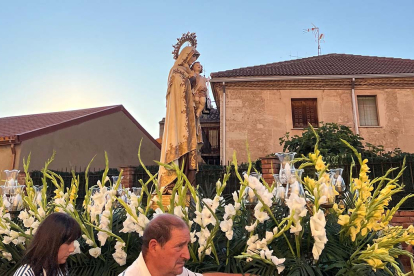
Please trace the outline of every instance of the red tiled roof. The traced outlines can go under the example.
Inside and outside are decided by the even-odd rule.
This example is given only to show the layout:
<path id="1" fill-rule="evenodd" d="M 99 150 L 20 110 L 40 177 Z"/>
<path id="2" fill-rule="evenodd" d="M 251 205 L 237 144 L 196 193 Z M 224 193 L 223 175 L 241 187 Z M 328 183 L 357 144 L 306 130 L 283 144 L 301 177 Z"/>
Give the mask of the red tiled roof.
<path id="1" fill-rule="evenodd" d="M 134 122 L 135 125 L 155 144 L 159 147 L 159 144 L 155 140 L 130 114 L 122 105 L 110 106 L 93 108 L 58 112 L 37 114 L 0 118 L 0 142 L 12 140 L 19 142 L 25 140 L 61 129 L 88 121 L 100 117 L 121 111 Z"/>
<path id="2" fill-rule="evenodd" d="M 211 74 L 212 78 L 226 77 L 271 76 L 298 76 L 321 75 L 348 75 L 371 74 L 387 74 L 414 73 L 414 60 L 409 59 L 391 58 L 371 56 L 366 56 L 343 54 L 328 54 L 326 55 L 316 56 L 307 58 L 267 64 L 217 72 Z"/>

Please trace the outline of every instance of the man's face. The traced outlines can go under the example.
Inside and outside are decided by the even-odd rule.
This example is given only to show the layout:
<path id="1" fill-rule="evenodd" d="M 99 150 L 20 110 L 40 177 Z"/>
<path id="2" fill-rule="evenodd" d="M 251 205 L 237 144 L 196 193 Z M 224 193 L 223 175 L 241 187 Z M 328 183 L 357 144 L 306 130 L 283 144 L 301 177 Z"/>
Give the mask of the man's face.
<path id="1" fill-rule="evenodd" d="M 164 271 L 163 275 L 172 275 L 176 276 L 182 273 L 185 262 L 190 258 L 188 247 L 188 243 L 190 242 L 190 231 L 186 228 L 181 229 L 176 229 L 172 230 L 170 240 L 163 246 L 158 245 L 159 247 L 157 251 L 157 259 L 160 263 L 160 268 Z"/>

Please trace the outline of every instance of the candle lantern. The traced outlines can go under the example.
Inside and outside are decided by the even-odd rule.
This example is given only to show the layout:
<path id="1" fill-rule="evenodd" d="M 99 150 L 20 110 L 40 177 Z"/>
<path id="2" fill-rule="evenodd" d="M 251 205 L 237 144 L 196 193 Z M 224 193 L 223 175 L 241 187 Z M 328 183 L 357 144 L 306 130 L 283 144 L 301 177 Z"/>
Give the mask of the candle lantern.
<path id="1" fill-rule="evenodd" d="M 256 205 L 258 201 L 258 199 L 255 194 L 252 188 L 248 187 L 246 187 L 245 198 L 244 196 L 244 201 L 246 205 Z M 261 174 L 254 172 L 253 171 L 250 175 L 250 177 L 254 177 L 258 181 L 260 181 L 261 175 Z M 243 176 L 245 176 L 247 173 L 248 172 L 243 172 Z"/>
<path id="2" fill-rule="evenodd" d="M 2 192 L 3 200 L 5 207 L 10 211 L 19 211 L 23 209 L 23 202 L 22 195 L 25 185 L 19 185 L 17 179 L 18 173 L 21 171 L 17 170 L 4 170 L 6 175 L 6 179 L 4 185 L 0 186 Z"/>

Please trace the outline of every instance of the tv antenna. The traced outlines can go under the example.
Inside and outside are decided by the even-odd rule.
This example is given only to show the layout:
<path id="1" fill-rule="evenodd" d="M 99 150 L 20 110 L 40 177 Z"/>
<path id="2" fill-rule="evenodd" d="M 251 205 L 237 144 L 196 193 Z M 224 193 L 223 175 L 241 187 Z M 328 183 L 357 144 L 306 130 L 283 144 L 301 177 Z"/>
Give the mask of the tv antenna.
<path id="1" fill-rule="evenodd" d="M 318 57 L 321 53 L 321 48 L 320 43 L 323 42 L 324 42 L 324 34 L 320 34 L 320 32 L 319 27 L 315 26 L 312 22 L 313 28 L 305 29 L 304 28 L 304 32 L 312 32 L 314 34 L 316 41 L 318 45 Z"/>

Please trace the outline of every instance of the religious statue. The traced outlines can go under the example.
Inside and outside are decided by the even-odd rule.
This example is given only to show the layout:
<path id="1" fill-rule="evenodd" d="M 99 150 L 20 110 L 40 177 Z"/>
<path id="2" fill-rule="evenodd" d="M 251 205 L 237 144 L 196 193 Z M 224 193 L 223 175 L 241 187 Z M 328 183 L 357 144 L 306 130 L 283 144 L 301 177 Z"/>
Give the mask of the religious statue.
<path id="1" fill-rule="evenodd" d="M 184 161 L 184 172 L 190 182 L 195 186 L 195 176 L 198 168 L 197 157 L 197 147 L 202 135 L 197 130 L 197 123 L 193 90 L 191 83 L 196 83 L 196 74 L 189 68 L 198 58 L 200 54 L 196 49 L 197 42 L 195 33 L 187 33 L 182 36 L 174 47 L 173 55 L 176 60 L 169 73 L 166 100 L 166 112 L 164 129 L 164 133 L 162 139 L 161 155 L 160 162 L 165 163 L 169 163 L 173 162 L 181 167 Z M 158 180 L 160 187 L 164 187 L 164 194 L 170 194 L 176 180 L 177 176 L 175 171 L 169 170 L 160 165 Z M 185 42 L 189 42 L 192 46 L 186 46 L 179 52 L 180 48 Z"/>
<path id="2" fill-rule="evenodd" d="M 196 117 L 198 118 L 201 116 L 202 112 L 204 109 L 206 104 L 207 92 L 207 85 L 206 85 L 209 80 L 209 79 L 204 77 L 200 75 L 203 71 L 203 67 L 198 61 L 193 63 L 191 67 L 192 71 L 194 71 L 196 75 L 196 80 L 194 90 L 194 97 L 196 113 Z"/>
<path id="3" fill-rule="evenodd" d="M 203 142 L 202 135 L 202 131 L 200 121 L 200 117 L 202 113 L 206 106 L 206 100 L 208 88 L 206 84 L 210 80 L 199 74 L 203 72 L 203 66 L 197 61 L 192 64 L 190 68 L 195 74 L 195 83 L 193 86 L 193 90 L 195 109 L 196 123 L 197 137 L 197 141 L 199 145 L 200 149 Z"/>

